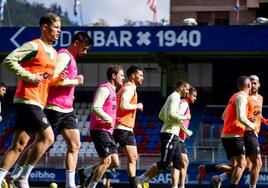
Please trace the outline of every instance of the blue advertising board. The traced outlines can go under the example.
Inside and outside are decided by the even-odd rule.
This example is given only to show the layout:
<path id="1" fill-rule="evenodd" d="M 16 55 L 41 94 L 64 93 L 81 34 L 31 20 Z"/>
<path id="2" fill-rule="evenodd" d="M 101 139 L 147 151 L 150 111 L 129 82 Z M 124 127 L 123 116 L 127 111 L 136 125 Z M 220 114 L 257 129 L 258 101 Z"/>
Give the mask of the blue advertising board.
<path id="1" fill-rule="evenodd" d="M 63 47 L 67 47 L 70 43 L 73 34 L 79 31 L 86 31 L 93 38 L 94 42 L 93 48 L 90 50 L 97 52 L 263 52 L 268 51 L 268 39 L 267 35 L 268 31 L 268 26 L 260 26 L 257 25 L 253 26 L 182 26 L 178 27 L 172 26 L 138 27 L 63 27 L 61 35 L 58 41 L 54 45 L 56 49 Z M 39 27 L 0 27 L 0 52 L 9 52 L 21 45 L 25 42 L 31 40 L 40 36 L 40 31 Z"/>
<path id="2" fill-rule="evenodd" d="M 33 182 L 51 182 L 64 183 L 65 181 L 65 170 L 63 169 L 38 168 L 37 168 L 34 168 L 30 175 L 30 181 Z M 114 183 L 127 183 L 129 182 L 128 177 L 126 170 L 119 169 L 121 170 L 116 170 L 111 172 L 110 174 L 111 182 Z M 171 178 L 170 171 L 166 171 L 161 173 L 150 181 L 151 184 L 171 184 Z M 186 180 L 186 184 L 198 184 L 197 175 L 198 177 L 198 169 L 197 165 L 190 165 L 187 176 Z M 264 185 L 268 186 L 268 173 L 266 172 L 261 172 L 259 178 L 258 185 Z M 240 183 L 240 185 L 248 185 L 249 183 L 250 177 L 248 173 L 247 173 L 242 176 Z M 203 184 L 211 184 L 210 181 L 211 177 L 216 174 L 215 173 L 211 173 L 206 175 L 206 177 L 202 183 Z M 137 175 L 141 175 L 144 171 L 145 170 L 137 170 Z M 225 181 L 224 180 L 223 185 L 227 185 L 231 182 L 230 181 L 229 179 Z M 77 176 L 77 180 L 78 182 L 78 178 Z M 221 173 L 216 173 L 219 174 Z"/>

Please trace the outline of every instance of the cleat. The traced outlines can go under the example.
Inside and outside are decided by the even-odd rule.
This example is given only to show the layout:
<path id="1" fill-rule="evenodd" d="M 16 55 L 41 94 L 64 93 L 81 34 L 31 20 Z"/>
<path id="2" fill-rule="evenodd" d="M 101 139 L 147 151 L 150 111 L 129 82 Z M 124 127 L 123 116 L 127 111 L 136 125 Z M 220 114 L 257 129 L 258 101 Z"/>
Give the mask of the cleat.
<path id="1" fill-rule="evenodd" d="M 84 175 L 84 168 L 81 168 L 77 170 L 77 173 L 79 177 L 79 184 L 81 188 L 85 188 L 85 185 L 87 177 Z"/>
<path id="2" fill-rule="evenodd" d="M 87 188 L 89 185 L 93 176 L 93 174 L 92 172 L 90 176 L 86 178 L 84 187 Z"/>
<path id="3" fill-rule="evenodd" d="M 143 188 L 143 183 L 138 176 L 135 178 L 135 180 L 137 188 Z"/>
<path id="4" fill-rule="evenodd" d="M 20 177 L 14 181 L 15 186 L 19 188 L 30 188 L 28 181 L 28 180 L 21 177 Z"/>
<path id="5" fill-rule="evenodd" d="M 11 174 L 7 174 L 5 180 L 6 178 L 6 183 L 8 184 L 8 188 L 15 188 L 14 179 L 15 178 L 12 178 Z"/>

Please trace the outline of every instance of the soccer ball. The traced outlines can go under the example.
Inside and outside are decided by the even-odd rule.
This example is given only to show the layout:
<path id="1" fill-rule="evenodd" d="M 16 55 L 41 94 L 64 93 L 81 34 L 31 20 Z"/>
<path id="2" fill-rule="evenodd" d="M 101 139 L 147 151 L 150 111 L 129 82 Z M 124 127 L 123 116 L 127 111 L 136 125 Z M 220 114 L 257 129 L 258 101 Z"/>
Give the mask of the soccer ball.
<path id="1" fill-rule="evenodd" d="M 52 182 L 49 187 L 50 188 L 58 188 L 58 187 L 57 183 L 53 182 Z"/>

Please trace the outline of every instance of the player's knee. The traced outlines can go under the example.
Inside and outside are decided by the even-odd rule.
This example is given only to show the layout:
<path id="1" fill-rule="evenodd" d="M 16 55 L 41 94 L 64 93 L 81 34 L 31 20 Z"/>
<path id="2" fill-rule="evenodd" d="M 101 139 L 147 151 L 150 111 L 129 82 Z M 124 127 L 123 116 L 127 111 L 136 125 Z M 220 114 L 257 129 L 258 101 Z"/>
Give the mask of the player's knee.
<path id="1" fill-rule="evenodd" d="M 113 168 L 119 168 L 120 164 L 119 160 L 115 160 L 111 162 L 110 167 Z"/>
<path id="2" fill-rule="evenodd" d="M 246 168 L 247 164 L 246 160 L 244 159 L 242 159 L 237 162 L 237 166 L 241 168 Z"/>
<path id="3" fill-rule="evenodd" d="M 138 155 L 136 154 L 132 154 L 134 155 L 131 155 L 129 159 L 131 161 L 129 162 L 135 163 L 138 159 Z"/>
<path id="4" fill-rule="evenodd" d="M 252 163 L 249 164 L 248 163 L 245 169 L 245 171 L 250 172 L 252 168 Z"/>
<path id="5" fill-rule="evenodd" d="M 103 165 L 108 168 L 111 164 L 111 157 L 109 156 L 105 158 L 102 160 L 102 165 Z"/>
<path id="6" fill-rule="evenodd" d="M 46 138 L 45 139 L 44 141 L 46 145 L 51 146 L 54 142 L 55 140 L 54 135 L 52 136 L 50 136 Z"/>
<path id="7" fill-rule="evenodd" d="M 183 160 L 182 163 L 182 167 L 186 168 L 188 166 L 189 162 L 188 160 Z"/>
<path id="8" fill-rule="evenodd" d="M 79 150 L 81 147 L 81 142 L 76 142 L 74 148 L 75 146 L 75 149 Z"/>
<path id="9" fill-rule="evenodd" d="M 17 153 L 21 153 L 24 149 L 26 147 L 27 143 L 21 142 L 18 143 L 14 145 L 11 145 L 10 150 L 12 150 L 16 152 Z"/>
<path id="10" fill-rule="evenodd" d="M 79 150 L 81 146 L 80 142 L 75 142 L 71 143 L 68 147 L 68 149 L 72 151 L 73 152 L 79 152 Z"/>
<path id="11" fill-rule="evenodd" d="M 260 157 L 258 157 L 256 161 L 256 166 L 259 168 L 263 167 L 262 166 L 262 161 Z"/>

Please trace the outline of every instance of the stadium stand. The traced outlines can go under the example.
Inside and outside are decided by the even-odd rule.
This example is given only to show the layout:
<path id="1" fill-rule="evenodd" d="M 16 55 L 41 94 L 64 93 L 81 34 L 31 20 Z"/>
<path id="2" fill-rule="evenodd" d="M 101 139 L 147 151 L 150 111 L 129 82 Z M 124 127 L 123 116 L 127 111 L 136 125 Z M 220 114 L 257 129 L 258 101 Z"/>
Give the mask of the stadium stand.
<path id="1" fill-rule="evenodd" d="M 192 118 L 190 127 L 194 134 L 191 138 L 186 141 L 190 161 L 196 162 L 201 161 L 219 162 L 226 160 L 225 154 L 221 144 L 220 135 L 223 122 L 221 116 L 224 109 L 224 105 L 203 105 L 198 103 L 191 106 L 192 114 Z M 136 124 L 134 130 L 139 153 L 142 159 L 142 163 L 147 162 L 147 156 L 155 156 L 156 160 L 159 156 L 161 147 L 159 134 L 161 129 L 162 123 L 158 118 L 158 114 L 165 99 L 161 97 L 159 92 L 145 91 L 141 91 L 139 97 L 139 101 L 143 102 L 145 111 L 137 113 Z M 97 154 L 91 139 L 88 129 L 90 117 L 90 109 L 92 104 L 89 97 L 84 97 L 94 93 L 83 91 L 78 93 L 76 97 L 77 99 L 74 105 L 74 112 L 78 121 L 78 126 L 81 133 L 81 147 L 79 155 L 83 163 L 89 158 L 97 156 Z M 0 122 L 0 153 L 4 153 L 11 143 L 16 114 L 14 106 L 10 102 L 6 102 L 4 107 L 3 114 L 4 118 L 2 122 Z M 62 159 L 66 151 L 66 145 L 61 135 L 57 135 L 55 143 L 53 145 L 48 151 L 45 157 L 57 159 L 58 158 Z M 268 127 L 263 124 L 259 135 L 259 139 L 261 146 L 262 155 L 267 158 L 268 152 Z M 264 117 L 267 117 L 266 108 L 264 108 Z M 61 162 L 56 165 L 63 165 Z M 47 158 L 46 162 L 51 161 Z M 152 162 L 149 159 L 148 162 Z"/>

